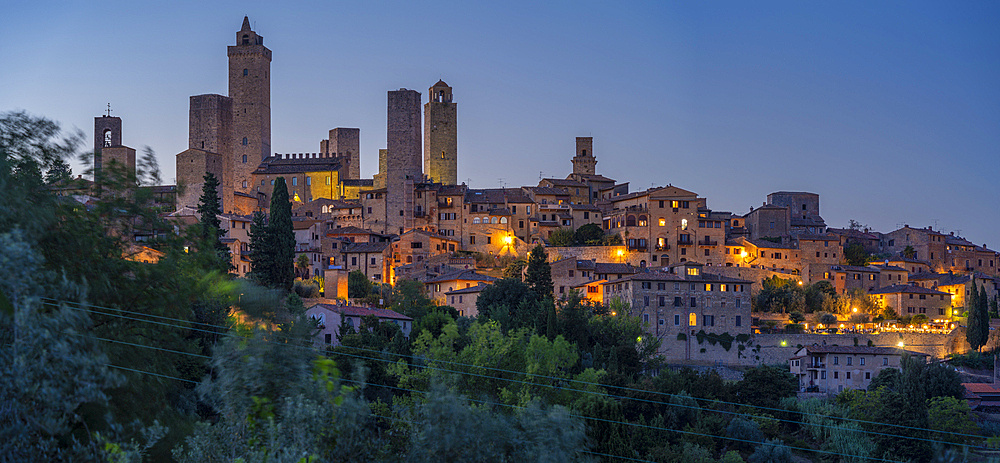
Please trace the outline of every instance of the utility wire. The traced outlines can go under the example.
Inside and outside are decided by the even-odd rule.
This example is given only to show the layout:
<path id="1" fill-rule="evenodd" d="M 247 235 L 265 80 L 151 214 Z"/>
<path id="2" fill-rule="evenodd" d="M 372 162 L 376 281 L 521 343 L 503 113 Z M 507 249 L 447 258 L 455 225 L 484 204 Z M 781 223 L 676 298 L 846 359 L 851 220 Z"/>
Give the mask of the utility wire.
<path id="1" fill-rule="evenodd" d="M 717 439 L 723 439 L 761 445 L 761 442 L 745 439 L 719 436 L 715 435 L 660 427 L 612 420 L 569 413 L 568 416 L 585 420 L 599 421 L 613 424 L 628 425 L 666 432 L 673 432 Z M 866 458 L 870 460 L 891 462 L 892 460 L 877 458 L 865 457 L 856 455 L 815 449 L 788 446 L 790 449 L 851 458 Z M 362 381 L 338 378 L 341 381 L 366 385 L 371 385 L 389 388 L 413 393 L 428 394 L 430 392 L 379 384 L 367 383 Z M 180 381 L 196 383 L 196 382 L 176 377 L 137 370 L 108 364 L 107 366 Z M 468 401 L 487 405 L 500 406 L 525 410 L 529 407 L 505 404 L 489 401 L 463 398 Z M 599 455 L 638 461 L 647 461 L 620 456 L 590 452 L 585 452 Z M 378 415 L 372 415 L 378 417 L 395 419 Z M 418 424 L 410 421 L 408 422 Z"/>
<path id="2" fill-rule="evenodd" d="M 670 397 L 682 397 L 675 394 L 609 385 L 579 380 L 542 375 L 535 375 L 523 372 L 448 361 L 347 346 L 338 346 L 346 348 L 413 359 L 428 362 L 437 362 L 527 376 L 623 390 Z M 674 407 L 691 408 L 727 414 L 744 415 L 740 413 L 723 410 L 704 409 L 697 407 L 616 395 L 530 382 L 508 378 L 490 376 L 424 365 L 423 368 L 439 371 L 532 385 L 588 394 L 598 394 L 625 400 L 632 400 Z M 804 415 L 829 419 L 878 425 L 929 432 L 933 434 L 940 434 L 940 431 L 890 423 L 884 423 L 803 412 L 792 412 Z M 211 331 L 147 320 L 138 319 L 116 314 L 110 314 L 81 308 L 77 309 L 109 316 L 118 317 L 162 325 L 226 336 L 237 336 L 231 333 Z M 715 399 L 699 399 L 705 402 L 787 413 L 789 410 L 723 401 Z M 949 443 L 944 441 L 912 436 L 908 436 L 870 431 L 859 431 L 866 433 L 936 443 Z M 837 428 L 835 425 L 816 424 L 792 420 L 775 418 L 779 421 L 823 428 Z M 347 354 L 342 352 L 335 352 L 334 354 L 390 363 L 396 363 L 391 360 Z M 143 315 L 141 313 L 95 306 L 89 304 L 75 303 L 81 305 Z M 982 439 L 982 436 L 959 433 L 948 433 L 952 435 Z M 312 351 L 317 350 L 307 346 L 299 346 L 278 343 L 278 345 L 308 349 Z M 224 329 L 229 329 L 218 325 L 201 324 Z M 178 319 L 170 320 L 183 321 Z"/>

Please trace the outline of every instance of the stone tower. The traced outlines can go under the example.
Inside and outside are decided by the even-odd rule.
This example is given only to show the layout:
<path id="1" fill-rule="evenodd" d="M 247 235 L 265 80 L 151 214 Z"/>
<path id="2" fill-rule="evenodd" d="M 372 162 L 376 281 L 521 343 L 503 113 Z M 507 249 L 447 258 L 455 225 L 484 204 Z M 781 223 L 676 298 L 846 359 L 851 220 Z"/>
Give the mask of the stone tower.
<path id="1" fill-rule="evenodd" d="M 102 149 L 105 147 L 122 146 L 122 118 L 106 115 L 98 117 L 95 117 L 94 134 L 94 167 L 95 175 L 101 170 L 102 164 Z"/>
<path id="2" fill-rule="evenodd" d="M 429 101 L 424 106 L 424 172 L 431 181 L 450 185 L 457 184 L 457 109 L 456 104 L 452 102 L 452 88 L 440 80 L 429 89 Z"/>
<path id="3" fill-rule="evenodd" d="M 360 129 L 356 128 L 334 128 L 329 131 L 329 138 L 320 142 L 320 152 L 325 156 L 333 156 L 346 158 L 347 172 L 340 177 L 343 179 L 360 179 Z"/>
<path id="4" fill-rule="evenodd" d="M 229 68 L 229 96 L 232 100 L 233 122 L 233 184 L 236 191 L 251 194 L 252 173 L 266 157 L 270 156 L 270 83 L 269 74 L 271 58 L 271 51 L 263 45 L 263 37 L 251 30 L 249 19 L 245 16 L 241 29 L 236 35 L 236 46 L 228 46 Z"/>
<path id="5" fill-rule="evenodd" d="M 414 184 L 423 181 L 421 158 L 421 116 L 420 112 L 421 94 L 416 91 L 401 88 L 397 91 L 388 91 L 387 124 L 386 184 L 386 205 L 387 217 L 386 232 L 402 234 L 406 229 L 412 228 L 413 216 Z"/>
<path id="6" fill-rule="evenodd" d="M 593 153 L 593 137 L 576 137 L 576 156 L 572 157 L 573 169 L 573 174 L 594 175 L 597 161 Z"/>
<path id="7" fill-rule="evenodd" d="M 249 179 L 244 183 L 236 184 L 234 177 L 233 128 L 233 100 L 225 96 L 214 94 L 190 96 L 189 125 L 189 150 L 197 150 L 218 155 L 219 169 L 212 172 L 219 177 L 220 186 L 219 197 L 222 203 L 222 212 L 230 212 L 234 210 L 234 192 L 236 187 L 248 190 L 252 187 Z M 189 196 L 200 197 L 205 172 L 191 170 L 189 165 L 178 165 L 178 182 L 186 185 L 185 197 Z M 183 201 L 179 201 L 179 205 L 191 205 L 188 197 Z M 196 199 L 193 204 L 197 204 Z"/>

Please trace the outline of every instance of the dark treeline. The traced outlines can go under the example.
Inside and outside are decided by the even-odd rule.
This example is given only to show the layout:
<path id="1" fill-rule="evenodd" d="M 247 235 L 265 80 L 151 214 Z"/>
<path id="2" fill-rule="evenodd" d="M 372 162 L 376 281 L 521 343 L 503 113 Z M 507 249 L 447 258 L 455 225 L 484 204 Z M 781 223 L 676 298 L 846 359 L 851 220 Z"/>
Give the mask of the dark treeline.
<path id="1" fill-rule="evenodd" d="M 341 326 L 336 348 L 314 348 L 315 321 L 305 317 L 301 295 L 314 295 L 314 283 L 294 282 L 293 242 L 284 186 L 276 184 L 271 216 L 256 215 L 251 228 L 252 278 L 243 281 L 228 274 L 228 252 L 219 244 L 218 199 L 210 185 L 201 195 L 201 225 L 178 229 L 146 186 L 160 177 L 155 162 L 145 162 L 135 174 L 107 164 L 94 187 L 74 183 L 65 160 L 77 155 L 82 136 L 62 133 L 56 124 L 21 113 L 7 113 L 0 120 L 0 461 L 100 461 L 267 462 L 376 461 L 625 461 L 614 457 L 660 462 L 864 461 L 868 460 L 919 461 L 953 457 L 1000 431 L 973 421 L 955 372 L 944 367 L 905 360 L 902 371 L 886 370 L 876 378 L 871 391 L 846 391 L 832 400 L 797 400 L 798 384 L 785 365 L 749 368 L 740 381 L 724 380 L 718 373 L 668 369 L 656 355 L 658 344 L 626 304 L 591 305 L 577 294 L 554 301 L 550 272 L 541 248 L 480 295 L 477 318 L 460 317 L 454 308 L 437 306 L 423 295 L 422 283 L 403 281 L 391 288 L 351 276 L 350 295 L 414 318 L 409 338 L 398 325 L 367 317 L 358 330 Z M 66 193 L 90 194 L 98 199 L 81 201 Z"/>

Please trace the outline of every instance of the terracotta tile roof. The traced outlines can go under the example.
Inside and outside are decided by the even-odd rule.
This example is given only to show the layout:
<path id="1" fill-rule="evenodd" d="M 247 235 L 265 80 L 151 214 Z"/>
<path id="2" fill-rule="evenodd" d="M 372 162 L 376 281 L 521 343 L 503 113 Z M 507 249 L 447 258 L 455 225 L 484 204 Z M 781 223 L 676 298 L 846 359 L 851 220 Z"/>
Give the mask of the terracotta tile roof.
<path id="1" fill-rule="evenodd" d="M 309 309 L 316 308 L 321 308 L 333 312 L 348 316 L 353 316 L 362 317 L 372 315 L 382 319 L 390 319 L 412 321 L 412 318 L 403 315 L 389 309 L 371 308 L 352 306 L 340 306 L 332 304 L 319 303 L 309 307 Z"/>
<path id="2" fill-rule="evenodd" d="M 444 294 L 449 295 L 454 295 L 476 293 L 478 293 L 490 285 L 483 283 L 478 284 L 478 285 L 447 292 Z"/>
<path id="3" fill-rule="evenodd" d="M 341 253 L 380 253 L 390 246 L 390 242 L 378 242 L 374 243 L 349 243 L 344 245 L 341 249 Z"/>
<path id="4" fill-rule="evenodd" d="M 463 280 L 470 281 L 477 281 L 492 282 L 498 280 L 497 278 L 491 276 L 479 274 L 473 270 L 459 270 L 459 271 L 448 273 L 425 281 L 425 283 L 437 283 L 447 281 Z"/>
<path id="5" fill-rule="evenodd" d="M 929 357 L 929 354 L 906 350 L 894 347 L 862 346 L 807 346 L 803 348 L 809 353 L 827 353 L 850 354 L 873 355 L 900 355 L 907 354 L 913 356 Z"/>
<path id="6" fill-rule="evenodd" d="M 869 294 L 888 294 L 903 293 L 918 294 L 941 295 L 950 295 L 944 292 L 921 287 L 913 285 L 893 285 L 874 290 L 869 292 Z"/>

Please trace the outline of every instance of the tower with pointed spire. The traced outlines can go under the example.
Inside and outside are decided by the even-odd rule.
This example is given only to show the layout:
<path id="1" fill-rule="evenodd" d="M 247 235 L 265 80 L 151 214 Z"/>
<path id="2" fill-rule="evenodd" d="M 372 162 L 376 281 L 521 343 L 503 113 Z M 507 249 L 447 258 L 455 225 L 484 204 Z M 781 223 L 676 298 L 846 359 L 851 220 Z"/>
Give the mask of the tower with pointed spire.
<path id="1" fill-rule="evenodd" d="M 245 16 L 240 30 L 236 35 L 236 45 L 228 46 L 229 68 L 229 96 L 232 100 L 233 152 L 233 181 L 235 191 L 252 194 L 252 173 L 270 153 L 270 72 L 271 51 L 264 46 L 264 38 L 252 30 L 249 19 Z"/>
<path id="2" fill-rule="evenodd" d="M 449 185 L 457 184 L 457 106 L 452 100 L 452 88 L 441 79 L 429 89 L 429 100 L 424 107 L 424 174 L 433 181 Z"/>

